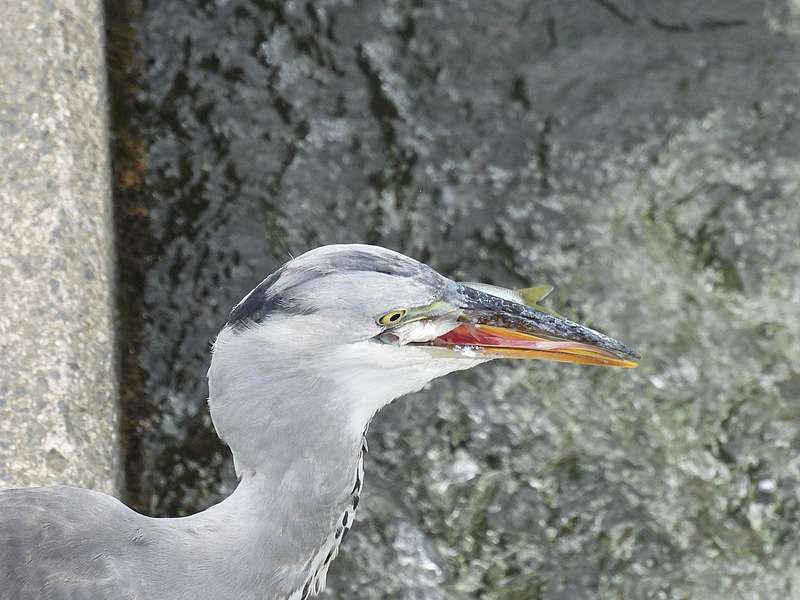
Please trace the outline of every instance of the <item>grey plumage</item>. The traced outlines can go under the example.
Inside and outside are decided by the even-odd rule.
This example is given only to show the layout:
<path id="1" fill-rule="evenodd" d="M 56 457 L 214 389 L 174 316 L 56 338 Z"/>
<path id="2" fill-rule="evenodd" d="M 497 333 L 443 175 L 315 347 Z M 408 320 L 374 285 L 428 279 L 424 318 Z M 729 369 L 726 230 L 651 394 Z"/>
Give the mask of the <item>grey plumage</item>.
<path id="1" fill-rule="evenodd" d="M 301 314 L 313 311 L 313 302 L 296 291 L 313 280 L 335 274 L 356 273 L 374 273 L 415 280 L 430 286 L 431 290 L 438 290 L 446 286 L 447 280 L 428 266 L 384 248 L 358 245 L 336 245 L 319 248 L 294 259 L 266 278 L 231 311 L 228 324 L 235 328 L 261 323 L 267 316 L 277 311 L 292 314 Z"/>
<path id="2" fill-rule="evenodd" d="M 483 335 L 473 316 L 489 327 L 512 317 L 518 330 L 536 333 L 541 314 L 489 296 L 473 294 L 419 262 L 387 249 L 358 245 L 320 247 L 289 262 L 254 289 L 234 309 L 215 342 L 209 374 L 209 407 L 217 433 L 230 447 L 240 483 L 232 495 L 204 512 L 182 518 L 156 519 L 137 514 L 116 499 L 97 492 L 67 487 L 0 491 L 0 600 L 217 600 L 301 600 L 318 594 L 324 586 L 327 570 L 353 520 L 363 482 L 364 433 L 374 413 L 395 398 L 417 390 L 433 378 L 491 360 L 496 354 L 483 353 L 480 345 L 465 347 L 442 337 L 466 324 L 468 335 Z M 577 324 L 547 315 L 549 339 L 597 340 L 615 351 L 602 350 L 604 364 L 630 358 L 625 347 Z M 386 322 L 381 316 L 394 313 L 396 318 Z M 580 349 L 586 361 L 586 343 Z"/>
<path id="3" fill-rule="evenodd" d="M 3 491 L 0 495 L 0 597 L 4 600 L 31 600 L 45 598 L 55 600 L 79 598 L 142 598 L 136 579 L 120 572 L 124 565 L 119 564 L 114 553 L 117 538 L 127 537 L 132 540 L 137 530 L 134 512 L 128 511 L 115 499 L 92 491 L 63 487 Z M 135 560 L 130 551 L 136 552 L 136 544 L 126 545 L 126 555 Z"/>

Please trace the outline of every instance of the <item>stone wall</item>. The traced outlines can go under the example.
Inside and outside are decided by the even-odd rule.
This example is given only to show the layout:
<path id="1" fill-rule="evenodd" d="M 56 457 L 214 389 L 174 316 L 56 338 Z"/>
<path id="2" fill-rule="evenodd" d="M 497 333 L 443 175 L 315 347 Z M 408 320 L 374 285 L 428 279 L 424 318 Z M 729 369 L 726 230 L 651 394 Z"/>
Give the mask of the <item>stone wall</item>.
<path id="1" fill-rule="evenodd" d="M 112 492 L 118 488 L 117 383 L 113 321 L 113 247 L 108 148 L 107 105 L 102 6 L 98 1 L 40 0 L 33 2 L 5 2 L 0 5 L 0 174 L 0 456 L 0 487 L 66 483 Z"/>

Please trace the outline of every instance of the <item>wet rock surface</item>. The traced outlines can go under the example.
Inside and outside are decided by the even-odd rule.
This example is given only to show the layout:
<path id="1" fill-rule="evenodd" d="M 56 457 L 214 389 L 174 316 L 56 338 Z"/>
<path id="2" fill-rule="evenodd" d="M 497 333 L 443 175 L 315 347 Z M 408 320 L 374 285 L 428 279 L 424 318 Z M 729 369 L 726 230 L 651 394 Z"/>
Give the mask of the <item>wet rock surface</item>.
<path id="1" fill-rule="evenodd" d="M 798 121 L 800 6 L 794 1 L 639 2 L 603 0 L 548 2 L 281 2 L 233 0 L 144 4 L 137 9 L 129 74 L 136 82 L 116 116 L 116 127 L 143 150 L 143 161 L 117 181 L 123 259 L 122 304 L 127 329 L 126 388 L 129 495 L 134 506 L 154 515 L 184 514 L 210 505 L 235 484 L 227 452 L 215 438 L 204 404 L 209 343 L 237 299 L 293 254 L 324 243 L 357 241 L 392 246 L 456 278 L 514 286 L 549 280 L 558 287 L 548 305 L 636 346 L 646 359 L 632 372 L 546 364 L 495 364 L 446 378 L 382 411 L 371 426 L 367 478 L 357 523 L 332 568 L 326 598 L 488 598 L 500 600 L 611 598 L 788 598 L 800 594 L 800 369 L 800 276 L 800 127 Z"/>

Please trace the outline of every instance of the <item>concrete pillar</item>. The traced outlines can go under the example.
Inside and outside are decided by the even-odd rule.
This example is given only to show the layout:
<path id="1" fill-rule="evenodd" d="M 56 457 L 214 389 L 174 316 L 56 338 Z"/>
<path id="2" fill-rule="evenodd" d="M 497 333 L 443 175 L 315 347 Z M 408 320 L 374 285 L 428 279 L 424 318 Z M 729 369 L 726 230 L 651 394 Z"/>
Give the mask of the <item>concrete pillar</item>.
<path id="1" fill-rule="evenodd" d="M 113 317 L 113 252 L 105 62 L 102 5 L 98 0 L 36 0 L 0 2 L 0 249 L 0 487 L 67 483 L 115 493 L 118 474 L 117 385 Z"/>

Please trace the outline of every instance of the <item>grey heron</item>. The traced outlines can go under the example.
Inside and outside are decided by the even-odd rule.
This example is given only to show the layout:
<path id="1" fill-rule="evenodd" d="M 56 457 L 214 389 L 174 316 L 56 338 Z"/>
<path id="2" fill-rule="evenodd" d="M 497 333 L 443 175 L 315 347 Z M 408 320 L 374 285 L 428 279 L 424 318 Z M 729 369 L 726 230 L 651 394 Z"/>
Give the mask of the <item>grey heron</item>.
<path id="1" fill-rule="evenodd" d="M 434 378 L 502 357 L 550 359 L 583 364 L 634 367 L 639 356 L 624 344 L 534 304 L 547 290 L 521 291 L 452 281 L 427 266 L 394 251 L 367 245 L 335 245 L 318 248 L 295 258 L 270 275 L 235 306 L 215 342 L 208 376 L 210 413 L 217 432 L 230 448 L 239 482 L 230 497 L 200 513 L 181 518 L 152 518 L 138 514 L 110 495 L 68 486 L 0 491 L 0 596 L 3 600 L 120 599 L 174 600 L 251 599 L 300 600 L 318 595 L 324 587 L 328 568 L 354 519 L 364 478 L 363 459 L 365 430 L 376 412 L 394 399 L 417 390 Z"/>

